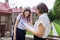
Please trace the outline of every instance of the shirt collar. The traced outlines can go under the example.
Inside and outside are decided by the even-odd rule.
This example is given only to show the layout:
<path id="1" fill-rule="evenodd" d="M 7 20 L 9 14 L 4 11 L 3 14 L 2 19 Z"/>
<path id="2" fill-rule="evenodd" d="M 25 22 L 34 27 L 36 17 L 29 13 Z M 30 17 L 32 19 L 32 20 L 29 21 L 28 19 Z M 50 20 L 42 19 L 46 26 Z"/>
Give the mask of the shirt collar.
<path id="1" fill-rule="evenodd" d="M 40 15 L 39 18 L 41 18 L 46 15 L 48 14 L 46 13 L 44 13 Z"/>

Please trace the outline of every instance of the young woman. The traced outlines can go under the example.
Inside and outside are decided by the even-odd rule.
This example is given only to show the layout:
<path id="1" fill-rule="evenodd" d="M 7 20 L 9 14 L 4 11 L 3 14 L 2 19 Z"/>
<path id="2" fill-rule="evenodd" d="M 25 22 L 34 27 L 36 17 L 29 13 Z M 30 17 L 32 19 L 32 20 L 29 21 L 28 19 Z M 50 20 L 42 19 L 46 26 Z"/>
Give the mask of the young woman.
<path id="1" fill-rule="evenodd" d="M 29 24 L 23 22 L 21 23 L 25 26 L 25 30 L 27 30 L 34 34 L 34 40 L 46 40 L 45 37 L 46 39 L 49 34 L 51 27 L 49 19 L 47 13 L 48 15 L 48 10 L 47 6 L 43 3 L 42 3 L 38 5 L 37 6 L 37 13 L 39 17 L 37 21 L 35 22 L 34 27 L 33 29 Z"/>
<path id="2" fill-rule="evenodd" d="M 25 40 L 25 36 L 26 32 L 24 29 L 24 25 L 21 24 L 21 22 L 24 22 L 31 23 L 30 15 L 31 13 L 30 9 L 26 8 L 23 13 L 20 13 L 17 17 L 14 28 L 14 35 L 13 39 L 16 40 Z"/>

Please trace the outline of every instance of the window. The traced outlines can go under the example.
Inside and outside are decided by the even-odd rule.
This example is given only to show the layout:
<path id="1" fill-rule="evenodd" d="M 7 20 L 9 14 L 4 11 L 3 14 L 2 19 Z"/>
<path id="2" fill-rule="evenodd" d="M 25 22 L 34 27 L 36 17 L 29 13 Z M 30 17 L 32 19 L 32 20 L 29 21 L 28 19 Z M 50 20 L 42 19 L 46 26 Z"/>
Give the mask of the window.
<path id="1" fill-rule="evenodd" d="M 1 25 L 4 24 L 5 24 L 5 16 L 1 16 Z"/>

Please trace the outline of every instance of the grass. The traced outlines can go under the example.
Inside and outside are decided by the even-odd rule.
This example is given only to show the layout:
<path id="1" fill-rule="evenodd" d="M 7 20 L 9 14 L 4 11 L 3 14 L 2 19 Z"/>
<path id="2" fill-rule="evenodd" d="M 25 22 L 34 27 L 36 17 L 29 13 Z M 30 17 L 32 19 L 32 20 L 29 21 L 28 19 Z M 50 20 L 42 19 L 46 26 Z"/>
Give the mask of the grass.
<path id="1" fill-rule="evenodd" d="M 26 32 L 27 35 L 32 35 L 32 33 L 27 31 Z"/>
<path id="2" fill-rule="evenodd" d="M 55 20 L 54 23 L 56 29 L 59 36 L 60 36 L 60 20 Z"/>
<path id="3" fill-rule="evenodd" d="M 53 34 L 52 30 L 50 30 L 50 34 L 48 35 L 52 35 Z"/>
<path id="4" fill-rule="evenodd" d="M 60 25 L 59 25 L 55 23 L 55 27 L 59 36 L 60 36 Z"/>

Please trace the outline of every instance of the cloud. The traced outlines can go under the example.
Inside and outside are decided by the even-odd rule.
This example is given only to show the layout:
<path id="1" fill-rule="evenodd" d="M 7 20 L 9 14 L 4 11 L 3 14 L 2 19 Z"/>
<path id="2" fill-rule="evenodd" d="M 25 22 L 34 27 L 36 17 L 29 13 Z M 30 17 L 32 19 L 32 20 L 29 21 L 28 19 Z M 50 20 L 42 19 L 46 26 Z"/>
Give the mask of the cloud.
<path id="1" fill-rule="evenodd" d="M 35 6 L 40 3 L 42 2 L 46 4 L 50 10 L 53 6 L 55 1 L 56 0 L 17 0 L 19 1 L 15 0 L 9 0 L 9 4 L 12 8 L 17 6 L 19 9 L 20 6 L 25 7 L 31 7 Z"/>
<path id="2" fill-rule="evenodd" d="M 5 0 L 0 0 L 0 2 L 6 3 L 5 2 Z"/>

